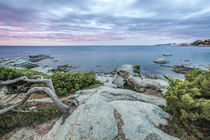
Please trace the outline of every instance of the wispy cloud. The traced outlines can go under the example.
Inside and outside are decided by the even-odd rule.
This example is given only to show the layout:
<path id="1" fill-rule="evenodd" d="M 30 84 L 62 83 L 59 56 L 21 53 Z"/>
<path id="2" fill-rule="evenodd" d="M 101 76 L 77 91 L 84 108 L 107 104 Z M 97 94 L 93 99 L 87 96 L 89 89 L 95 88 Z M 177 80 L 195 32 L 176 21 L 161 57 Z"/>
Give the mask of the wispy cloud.
<path id="1" fill-rule="evenodd" d="M 101 44 L 130 44 L 134 45 L 143 44 L 150 44 L 174 42 L 191 41 L 195 39 L 205 38 L 209 38 L 210 26 L 210 0 L 137 0 L 73 0 L 23 0 L 19 1 L 9 0 L 0 0 L 0 45 L 20 44 L 31 45 L 37 44 L 40 45 L 71 45 L 76 44 L 80 45 Z"/>

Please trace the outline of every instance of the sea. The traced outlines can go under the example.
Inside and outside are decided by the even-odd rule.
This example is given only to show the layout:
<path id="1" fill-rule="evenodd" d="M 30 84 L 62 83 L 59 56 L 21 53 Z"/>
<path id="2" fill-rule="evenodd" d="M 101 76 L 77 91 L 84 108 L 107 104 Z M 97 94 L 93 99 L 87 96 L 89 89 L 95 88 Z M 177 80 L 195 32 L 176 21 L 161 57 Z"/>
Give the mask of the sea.
<path id="1" fill-rule="evenodd" d="M 110 72 L 114 70 L 120 66 L 124 64 L 141 64 L 141 71 L 144 75 L 151 74 L 164 74 L 179 77 L 183 77 L 183 75 L 174 73 L 170 68 L 162 67 L 158 64 L 153 63 L 153 61 L 159 58 L 164 58 L 170 61 L 170 65 L 193 64 L 210 64 L 210 47 L 191 47 L 169 46 L 164 45 L 162 46 L 0 46 L 0 58 L 4 58 L 27 57 L 31 54 L 47 54 L 55 58 L 53 59 L 46 59 L 36 63 L 42 66 L 47 65 L 52 66 L 68 64 L 75 66 L 79 66 L 75 69 L 72 69 L 72 71 L 81 72 L 88 72 L 92 71 L 97 72 Z M 163 54 L 171 54 L 174 56 L 163 56 Z"/>

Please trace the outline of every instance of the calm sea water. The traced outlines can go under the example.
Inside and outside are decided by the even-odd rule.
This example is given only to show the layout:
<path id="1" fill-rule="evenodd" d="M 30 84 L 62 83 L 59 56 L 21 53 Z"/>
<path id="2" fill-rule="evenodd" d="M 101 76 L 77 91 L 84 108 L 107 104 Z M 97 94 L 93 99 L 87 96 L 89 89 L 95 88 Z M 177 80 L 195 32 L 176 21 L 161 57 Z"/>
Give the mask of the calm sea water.
<path id="1" fill-rule="evenodd" d="M 58 46 L 54 47 L 46 46 L 35 46 L 31 47 L 27 46 L 0 46 L 0 58 L 7 57 L 28 57 L 29 54 L 48 54 L 56 59 L 47 59 L 37 63 L 43 65 L 51 65 L 51 66 L 63 64 L 71 64 L 80 67 L 73 71 L 87 71 L 104 72 L 108 72 L 112 71 L 116 68 L 124 64 L 140 64 L 142 68 L 142 72 L 145 74 L 150 73 L 157 74 L 164 73 L 172 75 L 177 75 L 171 71 L 170 68 L 165 68 L 161 67 L 157 64 L 153 63 L 153 60 L 163 57 L 169 60 L 171 65 L 188 64 L 188 63 L 199 64 L 210 64 L 210 47 L 192 47 L 158 46 L 69 46 Z M 164 53 L 168 53 L 174 56 L 167 57 L 163 56 Z M 54 60 L 58 60 L 58 62 L 54 62 Z M 188 62 L 183 60 L 191 60 Z"/>

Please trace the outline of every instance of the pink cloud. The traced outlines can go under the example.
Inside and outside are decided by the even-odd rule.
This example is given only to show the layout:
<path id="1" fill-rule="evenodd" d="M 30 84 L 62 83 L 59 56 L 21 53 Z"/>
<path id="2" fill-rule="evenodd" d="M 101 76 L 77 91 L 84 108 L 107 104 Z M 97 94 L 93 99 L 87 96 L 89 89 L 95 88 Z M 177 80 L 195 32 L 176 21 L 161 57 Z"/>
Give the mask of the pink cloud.
<path id="1" fill-rule="evenodd" d="M 20 30 L 10 30 L 11 32 L 18 33 L 18 32 L 21 33 L 30 32 L 28 30 L 22 29 Z"/>

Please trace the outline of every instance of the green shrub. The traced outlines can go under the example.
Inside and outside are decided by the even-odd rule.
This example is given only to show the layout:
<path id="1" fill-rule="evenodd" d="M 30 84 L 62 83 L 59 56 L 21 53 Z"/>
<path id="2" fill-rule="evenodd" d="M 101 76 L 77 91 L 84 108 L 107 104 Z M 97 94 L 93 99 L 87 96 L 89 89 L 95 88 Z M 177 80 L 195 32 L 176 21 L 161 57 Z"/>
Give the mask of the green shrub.
<path id="1" fill-rule="evenodd" d="M 190 134 L 194 134 L 197 138 L 205 140 L 210 138 L 209 131 L 210 133 L 210 78 L 210 72 L 204 71 L 192 71 L 190 72 L 185 74 L 185 78 L 186 78 L 184 81 L 176 79 L 177 80 L 169 80 L 169 86 L 167 91 L 165 95 L 165 97 L 167 101 L 167 105 L 165 108 L 166 112 L 167 111 L 178 119 L 186 131 Z"/>
<path id="2" fill-rule="evenodd" d="M 140 65 L 138 64 L 134 65 L 133 66 L 133 72 L 138 73 L 140 73 Z"/>
<path id="3" fill-rule="evenodd" d="M 140 65 L 138 64 L 134 65 L 133 64 L 133 68 L 134 68 L 138 70 L 140 70 Z"/>
<path id="4" fill-rule="evenodd" d="M 23 76 L 21 72 L 17 69 L 13 68 L 11 68 L 0 66 L 0 80 L 5 81 L 5 80 L 9 80 L 17 78 Z"/>
<path id="5" fill-rule="evenodd" d="M 81 89 L 87 88 L 94 85 L 101 85 L 101 83 L 100 82 L 96 80 L 96 75 L 93 73 L 86 73 L 68 72 L 64 73 L 60 72 L 56 72 L 58 73 L 55 73 L 48 78 L 51 78 L 57 94 L 59 96 L 67 95 L 65 94 L 69 93 L 72 93 Z"/>
<path id="6" fill-rule="evenodd" d="M 5 114 L 1 115 L 0 116 L 0 138 L 7 133 L 11 131 L 16 128 L 20 127 L 27 126 L 34 123 L 42 123 L 48 120 L 59 116 L 60 114 L 59 110 L 58 110 L 53 106 L 55 105 L 51 105 L 41 104 L 43 105 L 39 105 L 39 108 L 37 112 L 23 113 L 19 113 L 12 111 L 9 112 Z M 23 108 L 27 106 L 26 104 L 22 106 Z"/>
<path id="7" fill-rule="evenodd" d="M 0 80 L 4 81 L 7 80 L 11 80 L 22 76 L 26 76 L 31 79 L 36 75 L 39 75 L 43 77 L 46 77 L 46 75 L 42 73 L 36 71 L 23 69 L 12 68 L 8 67 L 0 66 Z"/>
<path id="8" fill-rule="evenodd" d="M 62 96 L 67 94 L 68 93 L 73 93 L 78 90 L 86 88 L 94 88 L 99 86 L 103 84 L 100 81 L 96 80 L 96 75 L 93 73 L 86 73 L 68 72 L 64 73 L 60 72 L 55 73 L 50 76 L 47 76 L 42 73 L 36 71 L 30 70 L 20 69 L 4 67 L 0 67 L 0 80 L 5 80 L 11 79 L 9 80 L 14 79 L 22 76 L 26 76 L 31 79 L 36 75 L 39 75 L 45 78 L 51 78 L 55 89 L 58 96 Z M 25 82 L 20 82 L 16 84 L 14 84 L 9 86 L 9 89 L 11 89 L 11 92 L 8 93 L 13 93 L 14 90 L 18 87 L 22 85 L 24 85 Z M 24 92 L 28 90 L 30 87 L 45 86 L 44 84 L 30 84 L 32 85 L 27 85 L 27 89 L 26 87 L 24 90 Z M 22 93 L 23 91 L 23 90 L 21 91 Z"/>

